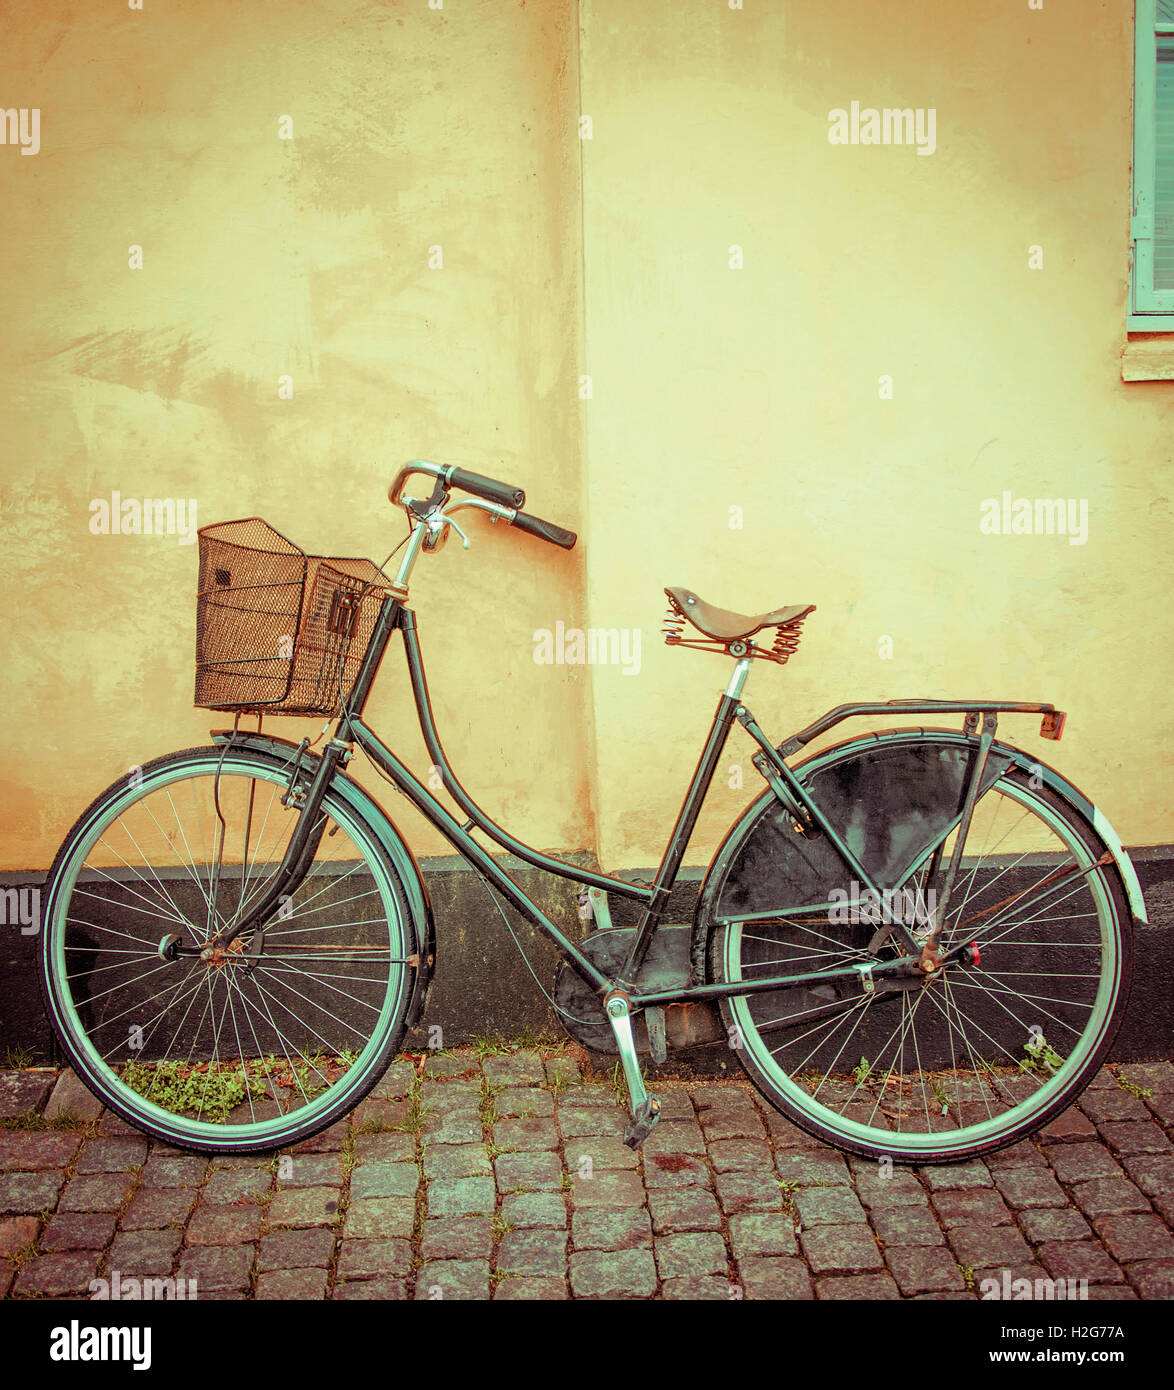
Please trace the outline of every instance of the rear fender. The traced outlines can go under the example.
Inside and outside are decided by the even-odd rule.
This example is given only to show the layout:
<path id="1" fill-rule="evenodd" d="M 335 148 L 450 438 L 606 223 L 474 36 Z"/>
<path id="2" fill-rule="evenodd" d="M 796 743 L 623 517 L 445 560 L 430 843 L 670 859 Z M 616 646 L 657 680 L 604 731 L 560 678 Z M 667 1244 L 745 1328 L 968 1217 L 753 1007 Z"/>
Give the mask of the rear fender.
<path id="1" fill-rule="evenodd" d="M 979 740 L 955 730 L 922 728 L 875 732 L 852 738 L 809 757 L 792 770 L 881 890 L 897 885 L 921 855 L 958 819 L 966 787 L 966 771 Z M 793 906 L 823 902 L 829 875 L 842 878 L 848 871 L 825 837 L 798 834 L 785 810 L 768 787 L 734 822 L 709 866 L 698 898 L 691 949 L 694 982 L 706 979 L 708 937 L 713 924 L 741 914 L 770 910 L 784 901 Z M 1035 777 L 1067 801 L 1110 851 L 1135 920 L 1148 920 L 1138 877 L 1112 826 L 1096 806 L 1056 770 L 1014 746 L 992 742 L 982 790 L 1012 765 Z"/>

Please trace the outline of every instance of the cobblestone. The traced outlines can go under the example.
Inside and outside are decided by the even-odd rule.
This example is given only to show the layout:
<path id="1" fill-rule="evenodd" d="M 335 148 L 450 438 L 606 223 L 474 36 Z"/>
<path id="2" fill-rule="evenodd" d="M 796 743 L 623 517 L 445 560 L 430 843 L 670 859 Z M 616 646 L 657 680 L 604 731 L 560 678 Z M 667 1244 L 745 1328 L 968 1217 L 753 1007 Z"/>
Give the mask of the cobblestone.
<path id="1" fill-rule="evenodd" d="M 97 1277 L 197 1279 L 200 1299 L 323 1300 L 808 1300 L 975 1299 L 985 1280 L 1086 1280 L 1090 1299 L 1170 1301 L 1174 1287 L 1174 1066 L 1167 1062 L 1122 1065 L 1118 1075 L 1151 1093 L 1139 1100 L 1105 1068 L 1075 1105 L 1036 1135 L 978 1161 L 910 1166 L 842 1155 L 768 1108 L 744 1080 L 664 1082 L 661 1121 L 640 1151 L 622 1144 L 625 1115 L 612 1086 L 583 1081 L 577 1053 L 532 1050 L 479 1058 L 472 1049 L 429 1054 L 424 1065 L 422 1134 L 379 1127 L 406 1118 L 416 1065 L 397 1061 L 356 1113 L 278 1155 L 200 1157 L 149 1140 L 91 1100 L 86 1129 L 0 1128 L 0 1297 L 84 1298 Z M 0 1115 L 87 1105 L 66 1073 L 0 1071 Z M 482 1076 L 495 1088 L 491 1147 L 482 1123 Z"/>
<path id="2" fill-rule="evenodd" d="M 118 1211 L 129 1198 L 135 1182 L 134 1175 L 126 1173 L 99 1173 L 73 1178 L 67 1183 L 58 1205 L 61 1211 Z"/>
<path id="3" fill-rule="evenodd" d="M 260 1300 L 320 1300 L 325 1297 L 328 1280 L 327 1270 L 320 1268 L 307 1268 L 303 1269 L 282 1270 L 263 1273 L 258 1276 L 255 1288 L 255 1299 Z"/>
<path id="4" fill-rule="evenodd" d="M 802 1260 L 783 1257 L 765 1257 L 740 1261 L 739 1271 L 745 1298 L 753 1300 L 809 1300 L 815 1296 L 809 1270 Z"/>
<path id="5" fill-rule="evenodd" d="M 46 1252 L 70 1250 L 103 1250 L 113 1241 L 117 1217 L 115 1212 L 103 1213 L 58 1213 L 50 1220 L 41 1238 L 41 1249 Z M 15 1218 L 26 1223 L 25 1230 L 31 1224 L 32 1236 L 26 1236 L 26 1241 L 36 1235 L 37 1221 L 33 1218 Z M 0 1239 L 0 1253 L 9 1254 L 12 1250 L 4 1248 L 5 1242 Z M 12 1220 L 0 1223 L 0 1231 L 6 1225 L 12 1224 Z"/>
<path id="6" fill-rule="evenodd" d="M 885 1260 L 903 1295 L 908 1296 L 925 1293 L 964 1289 L 964 1283 L 954 1258 L 945 1248 L 906 1247 L 890 1247 L 885 1250 Z"/>
<path id="7" fill-rule="evenodd" d="M 854 1225 L 822 1226 L 803 1231 L 800 1237 L 802 1252 L 811 1270 L 815 1275 L 866 1272 L 883 1267 L 883 1261 L 875 1239 L 870 1228 L 862 1222 Z"/>
<path id="8" fill-rule="evenodd" d="M 654 1231 L 658 1234 L 666 1234 L 678 1231 L 717 1230 L 721 1223 L 721 1214 L 717 1203 L 712 1194 L 702 1189 L 692 1188 L 676 1190 L 672 1189 L 651 1191 L 648 1198 Z"/>
<path id="9" fill-rule="evenodd" d="M 489 1218 L 483 1215 L 429 1217 L 425 1222 L 421 1238 L 421 1253 L 425 1259 L 488 1259 L 492 1253 L 493 1237 Z"/>
<path id="10" fill-rule="evenodd" d="M 572 1238 L 575 1249 L 615 1250 L 646 1247 L 651 1243 L 652 1227 L 648 1209 L 627 1207 L 618 1209 L 600 1208 L 579 1210 L 574 1213 L 572 1224 Z"/>
<path id="11" fill-rule="evenodd" d="M 263 1238 L 258 1251 L 257 1264 L 259 1270 L 303 1269 L 328 1266 L 334 1252 L 335 1238 L 331 1231 L 320 1229 L 299 1229 L 272 1232 Z"/>
<path id="12" fill-rule="evenodd" d="M 41 1111 L 49 1097 L 54 1085 L 54 1077 L 40 1073 L 0 1070 L 0 1118 L 15 1119 L 24 1115 Z"/>
<path id="13" fill-rule="evenodd" d="M 639 1299 L 652 1297 L 656 1290 L 657 1274 L 652 1252 L 648 1250 L 626 1250 L 612 1252 L 590 1251 L 575 1252 L 571 1256 L 568 1270 L 573 1297 L 585 1299 Z"/>
<path id="14" fill-rule="evenodd" d="M 661 1279 L 694 1277 L 727 1272 L 728 1258 L 725 1243 L 719 1234 L 710 1232 L 663 1236 L 655 1241 L 655 1259 Z"/>
<path id="15" fill-rule="evenodd" d="M 567 1224 L 567 1214 L 566 1203 L 561 1193 L 535 1193 L 513 1193 L 503 1199 L 500 1210 L 502 1220 L 520 1229 L 531 1227 L 543 1227 L 564 1228 Z"/>

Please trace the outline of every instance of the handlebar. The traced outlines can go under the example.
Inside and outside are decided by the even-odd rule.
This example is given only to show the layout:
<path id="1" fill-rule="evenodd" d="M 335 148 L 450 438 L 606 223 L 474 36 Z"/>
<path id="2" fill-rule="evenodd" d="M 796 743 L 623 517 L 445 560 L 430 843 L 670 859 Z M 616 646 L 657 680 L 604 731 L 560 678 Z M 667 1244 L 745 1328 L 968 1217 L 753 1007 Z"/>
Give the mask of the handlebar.
<path id="1" fill-rule="evenodd" d="M 401 468 L 389 490 L 389 499 L 395 506 L 400 504 L 403 485 L 413 473 L 422 473 L 437 480 L 447 486 L 454 486 L 483 499 L 511 509 L 521 508 L 525 503 L 525 494 L 523 489 L 451 465 L 445 466 L 421 460 L 415 460 Z"/>
<path id="2" fill-rule="evenodd" d="M 389 500 L 395 505 L 403 505 L 402 491 L 407 479 L 416 472 L 434 479 L 437 488 L 456 487 L 490 504 L 494 516 L 507 520 L 509 524 L 548 543 L 567 549 L 573 548 L 578 540 L 575 532 L 519 510 L 525 503 L 524 489 L 450 465 L 446 466 L 422 460 L 415 460 L 400 469 L 388 492 Z M 434 493 L 433 502 L 438 501 L 438 494 Z"/>
<path id="3" fill-rule="evenodd" d="M 511 520 L 510 524 L 545 541 L 569 550 L 573 548 L 577 540 L 577 534 L 550 522 L 517 510 Z"/>
<path id="4" fill-rule="evenodd" d="M 481 498 L 505 507 L 516 509 L 525 505 L 525 493 L 523 489 L 460 468 L 452 467 L 447 470 L 445 480 L 450 486 L 454 486 Z"/>

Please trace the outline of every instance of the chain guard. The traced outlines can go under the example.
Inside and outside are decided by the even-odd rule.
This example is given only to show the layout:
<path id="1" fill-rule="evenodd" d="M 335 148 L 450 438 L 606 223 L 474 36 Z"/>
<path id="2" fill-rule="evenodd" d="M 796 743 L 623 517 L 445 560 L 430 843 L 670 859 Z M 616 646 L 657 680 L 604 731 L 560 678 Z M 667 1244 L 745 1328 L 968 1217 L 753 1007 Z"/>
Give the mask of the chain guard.
<path id="1" fill-rule="evenodd" d="M 615 1055 L 617 1050 L 611 1025 L 604 1014 L 601 995 L 566 961 L 561 962 L 555 981 L 555 1003 L 567 1014 L 560 1018 L 567 1032 L 583 1046 L 595 1052 Z M 653 934 L 636 978 L 640 992 L 668 992 L 687 987 L 691 981 L 690 951 L 693 929 L 691 924 L 662 924 Z M 725 1039 L 727 1034 L 714 1005 L 707 1001 L 673 1002 L 662 1006 L 663 1034 L 660 1041 L 670 1049 L 688 1048 Z M 578 944 L 580 951 L 608 978 L 613 980 L 622 968 L 635 936 L 635 928 L 609 928 L 593 933 Z M 650 1043 L 646 1013 L 642 1009 L 632 1017 L 633 1032 L 638 1052 L 655 1052 Z"/>
<path id="2" fill-rule="evenodd" d="M 555 1001 L 562 1013 L 559 1020 L 571 1037 L 588 1049 L 602 1053 L 617 1053 L 614 1034 L 605 1014 L 601 996 L 593 985 L 582 978 L 569 961 L 564 960 L 560 963 L 555 982 Z M 592 934 L 578 944 L 580 950 L 601 972 L 611 978 L 619 973 L 635 935 L 634 928 L 614 928 Z M 642 1019 L 634 1019 L 633 1023 L 643 1032 Z"/>

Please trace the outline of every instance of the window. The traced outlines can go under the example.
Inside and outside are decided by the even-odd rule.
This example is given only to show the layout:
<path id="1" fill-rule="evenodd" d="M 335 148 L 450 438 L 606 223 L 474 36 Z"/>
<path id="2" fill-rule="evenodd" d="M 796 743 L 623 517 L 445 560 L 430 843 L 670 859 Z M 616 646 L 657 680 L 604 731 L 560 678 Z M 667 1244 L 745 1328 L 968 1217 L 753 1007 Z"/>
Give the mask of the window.
<path id="1" fill-rule="evenodd" d="M 1174 331 L 1174 0 L 1136 0 L 1132 232 L 1133 248 L 1129 329 L 1133 331 Z"/>

